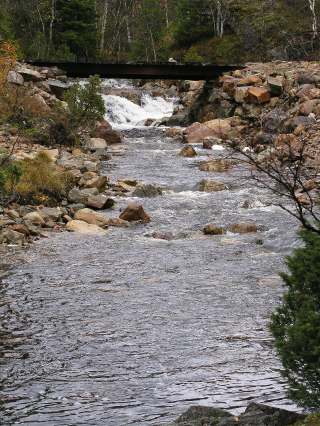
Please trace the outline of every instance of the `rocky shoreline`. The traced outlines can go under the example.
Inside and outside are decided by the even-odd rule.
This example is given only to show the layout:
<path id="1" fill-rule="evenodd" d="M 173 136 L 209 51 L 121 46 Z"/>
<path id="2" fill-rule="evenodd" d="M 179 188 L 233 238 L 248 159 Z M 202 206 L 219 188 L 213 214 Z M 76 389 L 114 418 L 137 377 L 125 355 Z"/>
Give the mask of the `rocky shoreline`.
<path id="1" fill-rule="evenodd" d="M 178 418 L 174 423 L 168 424 L 168 426 L 180 425 L 183 426 L 251 426 L 296 426 L 303 425 L 303 421 L 307 418 L 307 415 L 291 412 L 287 410 L 256 403 L 250 403 L 244 413 L 238 416 L 233 415 L 227 411 L 216 408 L 201 406 L 196 406 L 192 407 Z"/>

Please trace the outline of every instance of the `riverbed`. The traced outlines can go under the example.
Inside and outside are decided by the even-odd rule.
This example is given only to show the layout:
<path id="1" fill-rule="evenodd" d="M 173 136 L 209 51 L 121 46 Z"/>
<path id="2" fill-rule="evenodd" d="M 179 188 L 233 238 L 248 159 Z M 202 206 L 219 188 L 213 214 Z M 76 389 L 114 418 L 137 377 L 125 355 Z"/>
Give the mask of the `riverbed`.
<path id="1" fill-rule="evenodd" d="M 128 178 L 159 185 L 164 189 L 164 195 L 154 198 L 120 197 L 111 215 L 116 218 L 129 201 L 140 202 L 151 217 L 151 224 L 135 226 L 129 229 L 109 228 L 107 236 L 93 237 L 64 233 L 36 242 L 25 254 L 23 263 L 17 265 L 1 283 L 2 327 L 5 332 L 1 345 L 0 424 L 49 425 L 160 425 L 171 421 L 191 405 L 213 405 L 238 413 L 253 400 L 292 409 L 297 408 L 285 396 L 286 385 L 281 375 L 281 366 L 275 354 L 268 328 L 270 313 L 279 302 L 283 289 L 278 272 L 284 269 L 284 258 L 297 244 L 296 223 L 278 207 L 274 196 L 251 180 L 247 168 L 240 163 L 226 173 L 207 173 L 199 170 L 198 163 L 210 157 L 215 158 L 228 154 L 222 146 L 215 146 L 211 152 L 197 147 L 198 157 L 190 159 L 179 157 L 180 144 L 166 137 L 163 129 L 146 127 L 136 123 L 121 123 L 121 112 L 118 125 L 126 128 L 124 145 L 115 148 L 112 160 L 105 164 L 105 172 L 113 180 Z M 208 223 L 223 225 L 248 221 L 258 224 L 259 233 L 240 235 L 204 236 L 201 229 Z M 220 192 L 208 193 L 198 191 L 198 184 L 203 178 L 224 182 L 229 189 Z M 153 232 L 170 233 L 174 237 L 169 241 L 152 237 Z M 119 108 L 133 109 L 122 98 L 118 103 Z M 161 101 L 165 116 L 167 106 Z"/>

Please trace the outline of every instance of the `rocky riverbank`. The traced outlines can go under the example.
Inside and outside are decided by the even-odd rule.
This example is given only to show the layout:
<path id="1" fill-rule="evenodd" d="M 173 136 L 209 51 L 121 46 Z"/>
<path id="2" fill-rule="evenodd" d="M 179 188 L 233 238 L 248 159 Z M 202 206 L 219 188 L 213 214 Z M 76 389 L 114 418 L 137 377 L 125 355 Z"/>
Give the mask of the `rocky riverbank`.
<path id="1" fill-rule="evenodd" d="M 307 416 L 305 415 L 278 408 L 268 406 L 263 404 L 251 403 L 247 408 L 244 413 L 238 416 L 235 416 L 224 410 L 201 406 L 196 406 L 192 407 L 178 418 L 175 422 L 167 426 L 179 425 L 184 426 L 267 426 L 297 426 L 302 425 Z M 315 425 L 320 423 L 311 423 Z"/>

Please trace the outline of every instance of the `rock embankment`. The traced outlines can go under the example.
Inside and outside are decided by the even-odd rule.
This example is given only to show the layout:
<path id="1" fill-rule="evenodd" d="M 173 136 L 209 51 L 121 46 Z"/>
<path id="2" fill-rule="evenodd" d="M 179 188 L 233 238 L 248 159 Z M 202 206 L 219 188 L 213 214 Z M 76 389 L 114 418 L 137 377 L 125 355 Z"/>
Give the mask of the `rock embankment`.
<path id="1" fill-rule="evenodd" d="M 195 406 L 190 408 L 187 412 L 183 414 L 173 423 L 167 426 L 173 426 L 177 425 L 184 426 L 263 426 L 293 426 L 297 425 L 307 417 L 305 415 L 257 403 L 251 403 L 247 408 L 245 412 L 239 416 L 235 416 L 226 411 L 220 409 L 202 406 Z"/>
<path id="2" fill-rule="evenodd" d="M 11 160 L 19 162 L 27 160 L 32 162 L 39 154 L 44 155 L 49 165 L 58 173 L 67 175 L 72 184 L 60 202 L 54 204 L 51 199 L 49 204 L 39 202 L 30 204 L 21 203 L 18 196 L 1 207 L 0 216 L 0 244 L 23 245 L 41 237 L 47 237 L 50 232 L 58 232 L 64 230 L 86 234 L 105 235 L 109 226 L 120 227 L 129 227 L 132 222 L 146 223 L 151 220 L 141 205 L 131 205 L 116 218 L 114 208 L 118 196 L 135 192 L 147 197 L 161 195 L 161 189 L 151 185 L 145 186 L 143 182 L 129 181 L 112 182 L 111 178 L 103 172 L 104 164 L 112 159 L 112 153 L 117 150 L 123 140 L 122 134 L 113 128 L 107 121 L 103 120 L 90 133 L 84 132 L 80 136 L 80 144 L 74 147 L 62 144 L 56 145 L 44 144 L 35 141 L 32 131 L 20 134 L 16 127 L 6 123 L 0 127 L 0 144 L 1 152 L 11 153 Z M 68 108 L 62 97 L 71 84 L 61 70 L 54 68 L 38 68 L 17 64 L 15 70 L 9 72 L 7 80 L 10 86 L 23 88 L 23 97 L 24 109 L 30 114 L 47 119 L 58 104 L 62 108 Z M 109 210 L 111 214 L 99 212 Z"/>

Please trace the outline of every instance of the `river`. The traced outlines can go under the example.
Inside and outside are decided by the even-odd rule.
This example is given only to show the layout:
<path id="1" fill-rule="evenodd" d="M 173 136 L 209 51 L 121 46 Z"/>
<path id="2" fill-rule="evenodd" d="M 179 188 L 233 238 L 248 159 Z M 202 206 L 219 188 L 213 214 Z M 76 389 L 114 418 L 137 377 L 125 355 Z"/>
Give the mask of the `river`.
<path id="1" fill-rule="evenodd" d="M 177 156 L 182 146 L 165 136 L 163 129 L 142 127 L 142 120 L 170 114 L 173 104 L 163 99 L 146 98 L 142 108 L 125 99 L 107 96 L 109 120 L 126 131 L 126 139 L 122 147 L 115 149 L 113 158 L 104 168 L 114 181 L 122 177 L 162 185 L 165 194 L 156 198 L 137 199 L 120 197 L 112 214 L 116 218 L 130 200 L 140 201 L 153 220 L 147 225 L 138 225 L 130 229 L 110 228 L 107 236 L 93 237 L 64 233 L 36 242 L 0 285 L 2 322 L 0 394 L 0 424 L 54 425 L 161 425 L 170 421 L 191 405 L 212 405 L 240 412 L 252 400 L 294 409 L 294 404 L 285 398 L 285 383 L 280 374 L 281 367 L 275 355 L 267 325 L 270 313 L 278 302 L 283 290 L 278 274 L 283 268 L 283 260 L 296 244 L 296 224 L 274 204 L 273 196 L 250 180 L 248 172 L 241 164 L 226 173 L 202 173 L 196 165 L 208 156 L 208 151 L 198 148 L 198 157 L 190 159 Z M 223 236 L 209 237 L 202 234 L 202 227 L 209 222 L 225 225 L 243 221 L 253 221 L 259 225 L 259 234 L 236 235 L 229 233 Z M 228 190 L 212 193 L 198 192 L 197 183 L 205 178 L 222 181 L 228 185 Z M 154 231 L 171 232 L 175 239 L 167 241 L 149 237 Z M 218 146 L 209 154 L 215 157 L 223 156 L 225 152 Z"/>

